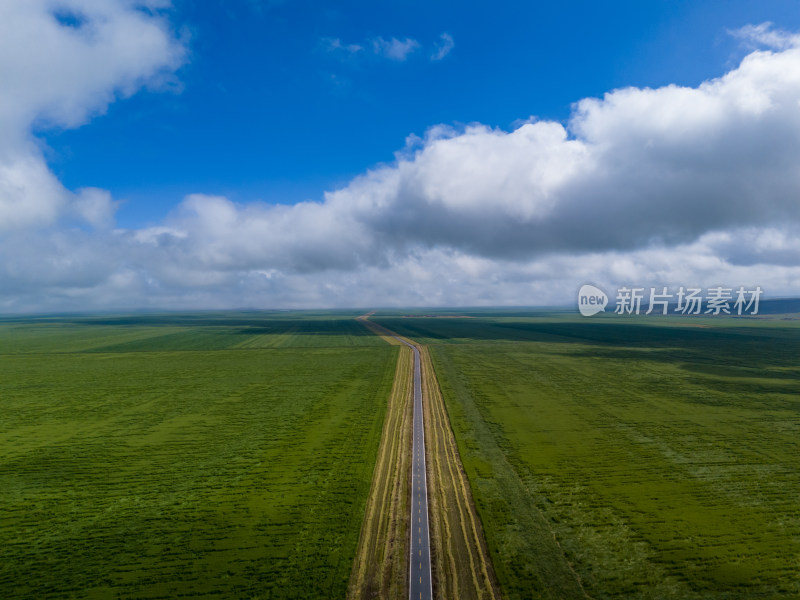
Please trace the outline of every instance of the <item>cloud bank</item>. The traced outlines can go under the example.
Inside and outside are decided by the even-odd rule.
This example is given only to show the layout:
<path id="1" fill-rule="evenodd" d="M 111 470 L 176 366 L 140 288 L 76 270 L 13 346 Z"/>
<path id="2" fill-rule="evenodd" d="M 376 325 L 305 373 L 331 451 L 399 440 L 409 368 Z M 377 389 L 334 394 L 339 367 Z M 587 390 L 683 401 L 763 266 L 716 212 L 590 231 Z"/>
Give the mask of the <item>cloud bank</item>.
<path id="1" fill-rule="evenodd" d="M 65 190 L 49 170 L 32 135 L 38 126 L 78 127 L 113 101 L 147 85 L 160 85 L 185 59 L 185 49 L 153 4 L 76 0 L 56 5 L 74 17 L 58 16 L 50 2 L 4 3 L 0 23 L 22 22 L 46 49 L 23 58 L 11 52 L 14 42 L 0 34 L 0 79 L 11 82 L 0 101 L 0 119 L 14 134 L 0 144 L 0 311 L 91 309 L 421 305 L 552 304 L 572 302 L 579 286 L 588 281 L 603 285 L 761 285 L 769 295 L 796 294 L 800 291 L 800 168 L 800 51 L 790 35 L 781 33 L 770 50 L 754 50 L 732 71 L 695 87 L 627 88 L 576 102 L 568 123 L 528 120 L 510 132 L 475 123 L 462 128 L 433 126 L 423 138 L 411 136 L 391 164 L 378 165 L 318 201 L 287 206 L 262 203 L 235 204 L 225 198 L 196 193 L 185 198 L 160 226 L 136 230 L 113 227 L 114 201 L 107 191 L 89 188 L 73 193 Z M 748 39 L 773 40 L 767 25 L 747 33 Z M 99 70 L 84 68 L 99 59 Z"/>

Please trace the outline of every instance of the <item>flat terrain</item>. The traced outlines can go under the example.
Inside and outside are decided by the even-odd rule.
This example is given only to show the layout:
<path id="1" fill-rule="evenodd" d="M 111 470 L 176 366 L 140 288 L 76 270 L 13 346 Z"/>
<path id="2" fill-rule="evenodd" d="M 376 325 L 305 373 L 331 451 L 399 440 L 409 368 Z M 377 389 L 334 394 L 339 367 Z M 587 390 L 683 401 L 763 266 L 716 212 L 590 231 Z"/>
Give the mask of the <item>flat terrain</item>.
<path id="1" fill-rule="evenodd" d="M 378 461 L 350 588 L 351 598 L 428 598 L 458 598 L 463 600 L 499 598 L 497 584 L 480 523 L 451 429 L 438 383 L 426 348 L 407 338 L 401 338 L 370 320 L 371 313 L 360 318 L 364 325 L 390 343 L 403 345 Z M 387 500 L 393 497 L 389 492 L 404 485 L 403 498 L 409 494 L 408 482 L 412 483 L 411 522 L 408 522 L 408 506 L 400 510 L 401 503 Z M 410 578 L 408 565 L 397 552 L 380 553 L 381 547 L 394 550 L 399 539 L 407 540 L 411 535 Z M 398 402 L 402 402 L 404 419 L 392 418 L 393 408 Z M 384 460 L 384 447 L 400 453 L 397 460 Z M 421 489 L 423 469 L 427 477 L 427 491 Z M 413 403 L 413 449 L 411 442 L 411 407 Z M 414 392 L 412 397 L 411 365 L 414 364 Z M 407 348 L 415 349 L 414 362 Z M 383 511 L 373 510 L 381 504 L 386 507 Z M 411 589 L 403 587 L 410 580 Z"/>
<path id="2" fill-rule="evenodd" d="M 411 463 L 410 539 L 410 548 L 409 597 L 413 599 L 429 600 L 433 598 L 431 551 L 428 517 L 429 513 L 428 496 L 428 484 L 426 474 L 427 466 L 425 438 L 425 425 L 423 416 L 422 375 L 420 350 L 412 344 L 404 341 L 403 343 L 413 350 L 414 358 L 413 383 L 413 423 Z"/>
<path id="3" fill-rule="evenodd" d="M 504 597 L 512 598 L 777 598 L 800 596 L 800 374 L 800 332 L 796 321 L 744 319 L 601 318 L 592 319 L 524 313 L 493 316 L 482 310 L 468 318 L 372 317 L 376 322 L 428 346 Z"/>
<path id="4" fill-rule="evenodd" d="M 364 325 L 387 342 L 398 347 L 399 353 L 393 387 L 389 397 L 386 416 L 371 487 L 348 590 L 348 598 L 408 598 L 409 550 L 409 511 L 412 417 L 413 355 L 412 350 L 362 318 Z"/>
<path id="5" fill-rule="evenodd" d="M 397 362 L 397 348 L 388 345 L 348 315 L 234 314 L 4 320 L 0 327 L 0 598 L 19 598 L 342 598 L 346 592 Z"/>
<path id="6" fill-rule="evenodd" d="M 421 347 L 425 409 L 425 431 L 428 460 L 429 481 L 428 485 L 431 516 L 431 542 L 433 557 L 433 570 L 437 597 L 465 600 L 495 599 L 500 597 L 495 574 L 488 552 L 480 520 L 476 511 L 469 483 L 464 471 L 442 396 L 439 384 L 436 378 L 427 347 Z"/>

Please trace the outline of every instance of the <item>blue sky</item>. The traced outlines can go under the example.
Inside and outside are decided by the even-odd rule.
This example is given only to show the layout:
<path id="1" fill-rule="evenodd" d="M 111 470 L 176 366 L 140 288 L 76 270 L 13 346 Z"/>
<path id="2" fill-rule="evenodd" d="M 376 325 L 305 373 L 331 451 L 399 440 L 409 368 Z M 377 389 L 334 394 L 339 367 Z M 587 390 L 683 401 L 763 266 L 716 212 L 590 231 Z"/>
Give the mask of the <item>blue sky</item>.
<path id="1" fill-rule="evenodd" d="M 680 2 L 676 1 L 578 2 L 348 2 L 330 3 L 230 1 L 178 2 L 168 14 L 172 25 L 187 41 L 189 56 L 177 71 L 173 91 L 140 92 L 125 101 L 111 104 L 106 113 L 80 129 L 42 130 L 52 168 L 70 190 L 90 185 L 110 190 L 123 204 L 116 215 L 120 226 L 136 227 L 159 222 L 188 193 L 220 194 L 239 202 L 293 203 L 305 199 L 320 200 L 324 191 L 337 188 L 375 164 L 392 160 L 408 134 L 422 135 L 433 125 L 477 122 L 507 130 L 529 116 L 566 121 L 572 102 L 625 86 L 693 85 L 723 73 L 744 56 L 746 50 L 727 31 L 769 20 L 787 29 L 797 29 L 800 16 L 796 2 Z M 378 38 L 414 39 L 421 45 L 402 62 L 369 55 L 371 41 Z M 429 60 L 443 32 L 451 35 L 455 47 L 440 61 Z M 333 39 L 366 47 L 355 56 L 329 49 Z"/>
<path id="2" fill-rule="evenodd" d="M 75 0 L 4 0 L 0 13 L 0 313 L 83 310 L 569 304 L 585 282 L 605 286 L 761 286 L 767 296 L 800 296 L 800 33 L 797 1 L 732 2 L 664 1 L 537 3 L 339 2 L 335 6 L 301 1 Z"/>

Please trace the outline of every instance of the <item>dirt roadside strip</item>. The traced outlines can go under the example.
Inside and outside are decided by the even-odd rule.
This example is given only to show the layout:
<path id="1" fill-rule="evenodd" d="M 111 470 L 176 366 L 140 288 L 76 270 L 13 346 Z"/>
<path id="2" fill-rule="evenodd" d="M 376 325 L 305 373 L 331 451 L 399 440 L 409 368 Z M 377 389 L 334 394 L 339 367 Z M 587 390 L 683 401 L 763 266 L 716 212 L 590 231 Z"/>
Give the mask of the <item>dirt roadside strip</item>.
<path id="1" fill-rule="evenodd" d="M 444 403 L 427 348 L 401 337 L 420 351 L 425 428 L 428 494 L 434 598 L 497 599 L 501 597 L 467 479 L 462 466 Z M 397 374 L 385 425 L 348 593 L 348 598 L 408 598 L 408 484 L 410 479 L 412 374 L 413 356 L 408 347 L 401 347 Z M 364 325 L 390 343 L 398 344 L 394 333 L 369 320 L 371 313 L 358 318 Z M 404 495 L 389 503 L 385 499 L 389 489 Z M 378 548 L 391 548 L 391 552 L 377 553 Z M 391 417 L 393 410 L 405 418 Z"/>
<path id="2" fill-rule="evenodd" d="M 426 346 L 418 346 L 421 352 L 422 364 L 427 450 L 429 456 L 428 477 L 435 594 L 437 598 L 482 599 L 500 599 L 501 595 L 485 540 L 481 523 L 476 511 L 468 481 L 462 465 L 442 395 Z"/>
<path id="3" fill-rule="evenodd" d="M 347 597 L 351 599 L 380 598 L 408 598 L 408 549 L 412 416 L 412 403 L 413 351 L 366 320 L 367 315 L 358 319 L 368 328 L 391 344 L 400 346 L 394 384 L 390 396 L 369 497 L 349 584 Z"/>

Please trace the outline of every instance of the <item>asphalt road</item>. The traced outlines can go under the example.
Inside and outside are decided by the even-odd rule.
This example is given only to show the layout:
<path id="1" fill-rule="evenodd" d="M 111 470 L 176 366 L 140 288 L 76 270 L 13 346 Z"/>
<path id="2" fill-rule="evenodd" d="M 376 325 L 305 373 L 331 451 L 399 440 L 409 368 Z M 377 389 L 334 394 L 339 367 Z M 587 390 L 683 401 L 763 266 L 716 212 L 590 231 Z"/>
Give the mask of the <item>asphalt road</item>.
<path id="1" fill-rule="evenodd" d="M 411 527 L 410 548 L 409 600 L 432 600 L 432 590 L 429 527 L 428 522 L 428 507 L 423 419 L 420 354 L 417 348 L 394 335 L 397 340 L 412 348 L 414 355 L 414 374 L 413 378 L 414 398 L 413 422 L 411 504 L 410 523 Z"/>

